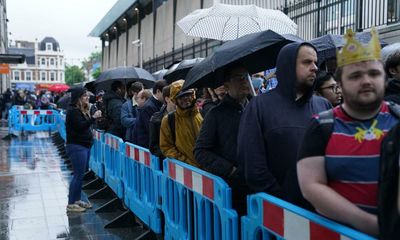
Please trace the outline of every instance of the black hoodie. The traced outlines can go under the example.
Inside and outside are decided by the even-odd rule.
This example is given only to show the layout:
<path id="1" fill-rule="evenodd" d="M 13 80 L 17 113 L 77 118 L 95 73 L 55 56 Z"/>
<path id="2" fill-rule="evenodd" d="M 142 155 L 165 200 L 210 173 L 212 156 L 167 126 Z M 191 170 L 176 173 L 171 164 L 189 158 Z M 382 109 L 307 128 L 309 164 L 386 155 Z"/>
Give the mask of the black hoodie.
<path id="1" fill-rule="evenodd" d="M 282 48 L 277 59 L 277 68 L 276 75 L 278 80 L 278 84 L 277 88 L 267 93 L 254 98 L 246 108 L 241 118 L 238 137 L 238 157 L 248 185 L 250 189 L 256 192 L 265 192 L 283 198 L 292 202 L 296 202 L 288 193 L 297 195 L 300 194 L 298 186 L 295 168 L 296 166 L 296 157 L 300 141 L 302 140 L 308 123 L 313 115 L 331 108 L 329 102 L 322 98 L 312 95 L 312 89 L 300 99 L 296 101 L 296 60 L 299 48 L 306 43 L 291 43 Z"/>
<path id="2" fill-rule="evenodd" d="M 121 123 L 121 110 L 122 106 L 125 101 L 125 99 L 124 98 L 113 91 L 110 91 L 105 94 L 103 98 L 106 108 L 106 116 L 110 123 L 111 123 L 107 131 L 107 132 L 123 139 L 125 136 L 125 129 Z"/>
<path id="3" fill-rule="evenodd" d="M 400 104 L 400 80 L 394 79 L 394 78 L 389 80 L 388 85 L 386 88 L 385 94 L 385 98 L 384 98 L 386 101 L 390 101 L 396 103 L 396 104 Z"/>

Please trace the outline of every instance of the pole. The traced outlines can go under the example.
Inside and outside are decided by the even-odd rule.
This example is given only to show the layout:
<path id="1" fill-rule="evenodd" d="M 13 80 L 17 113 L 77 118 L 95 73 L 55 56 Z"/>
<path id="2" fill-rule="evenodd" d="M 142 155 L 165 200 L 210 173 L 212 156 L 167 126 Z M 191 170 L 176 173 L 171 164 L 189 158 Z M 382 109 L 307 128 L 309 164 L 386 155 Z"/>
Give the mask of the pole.
<path id="1" fill-rule="evenodd" d="M 139 54 L 140 60 L 140 68 L 143 68 L 143 44 L 140 40 L 140 46 L 139 44 L 140 48 L 140 56 Z"/>

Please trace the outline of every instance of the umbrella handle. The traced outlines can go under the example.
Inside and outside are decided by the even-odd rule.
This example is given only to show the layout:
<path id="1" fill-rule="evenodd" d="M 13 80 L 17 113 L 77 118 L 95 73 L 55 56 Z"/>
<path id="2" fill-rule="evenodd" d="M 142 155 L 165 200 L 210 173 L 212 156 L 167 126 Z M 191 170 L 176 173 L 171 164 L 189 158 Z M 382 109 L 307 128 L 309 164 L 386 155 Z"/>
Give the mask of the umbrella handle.
<path id="1" fill-rule="evenodd" d="M 249 74 L 247 74 L 247 78 L 249 82 L 251 89 L 251 94 L 254 98 L 256 95 L 256 91 L 255 93 L 254 87 L 252 83 L 251 78 Z"/>

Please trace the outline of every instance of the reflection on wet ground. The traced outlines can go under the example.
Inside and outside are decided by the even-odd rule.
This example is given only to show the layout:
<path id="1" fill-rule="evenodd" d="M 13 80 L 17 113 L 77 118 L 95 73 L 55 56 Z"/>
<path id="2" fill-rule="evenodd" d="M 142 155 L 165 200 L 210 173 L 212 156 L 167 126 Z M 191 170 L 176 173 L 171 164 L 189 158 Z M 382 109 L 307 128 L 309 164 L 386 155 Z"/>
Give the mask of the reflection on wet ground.
<path id="1" fill-rule="evenodd" d="M 93 212 L 95 207 L 83 213 L 67 214 L 65 208 L 67 203 L 68 185 L 71 178 L 71 172 L 63 162 L 52 143 L 48 133 L 44 132 L 16 138 L 9 140 L 0 140 L 0 239 L 36 239 L 80 239 L 130 239 L 134 234 L 132 228 L 103 229 L 106 219 Z M 0 139 L 7 134 L 7 128 L 0 127 Z M 87 199 L 85 193 L 82 199 Z"/>

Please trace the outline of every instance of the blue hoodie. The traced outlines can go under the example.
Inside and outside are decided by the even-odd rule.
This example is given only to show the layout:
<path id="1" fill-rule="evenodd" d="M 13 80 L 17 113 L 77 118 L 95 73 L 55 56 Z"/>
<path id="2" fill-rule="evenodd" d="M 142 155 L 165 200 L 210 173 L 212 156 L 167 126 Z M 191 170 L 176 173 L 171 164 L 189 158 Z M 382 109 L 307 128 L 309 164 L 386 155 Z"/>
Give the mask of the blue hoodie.
<path id="1" fill-rule="evenodd" d="M 329 102 L 322 98 L 312 95 L 312 89 L 300 99 L 296 101 L 296 60 L 299 48 L 303 45 L 313 46 L 306 43 L 300 43 L 296 42 L 287 45 L 281 49 L 277 59 L 277 69 L 276 74 L 278 81 L 278 86 L 269 92 L 253 98 L 246 108 L 241 118 L 238 137 L 238 157 L 248 185 L 253 192 L 265 192 L 285 199 L 291 201 L 290 194 L 301 195 L 298 186 L 296 172 L 296 157 L 300 141 L 302 140 L 307 126 L 312 116 L 313 115 L 331 108 Z"/>

